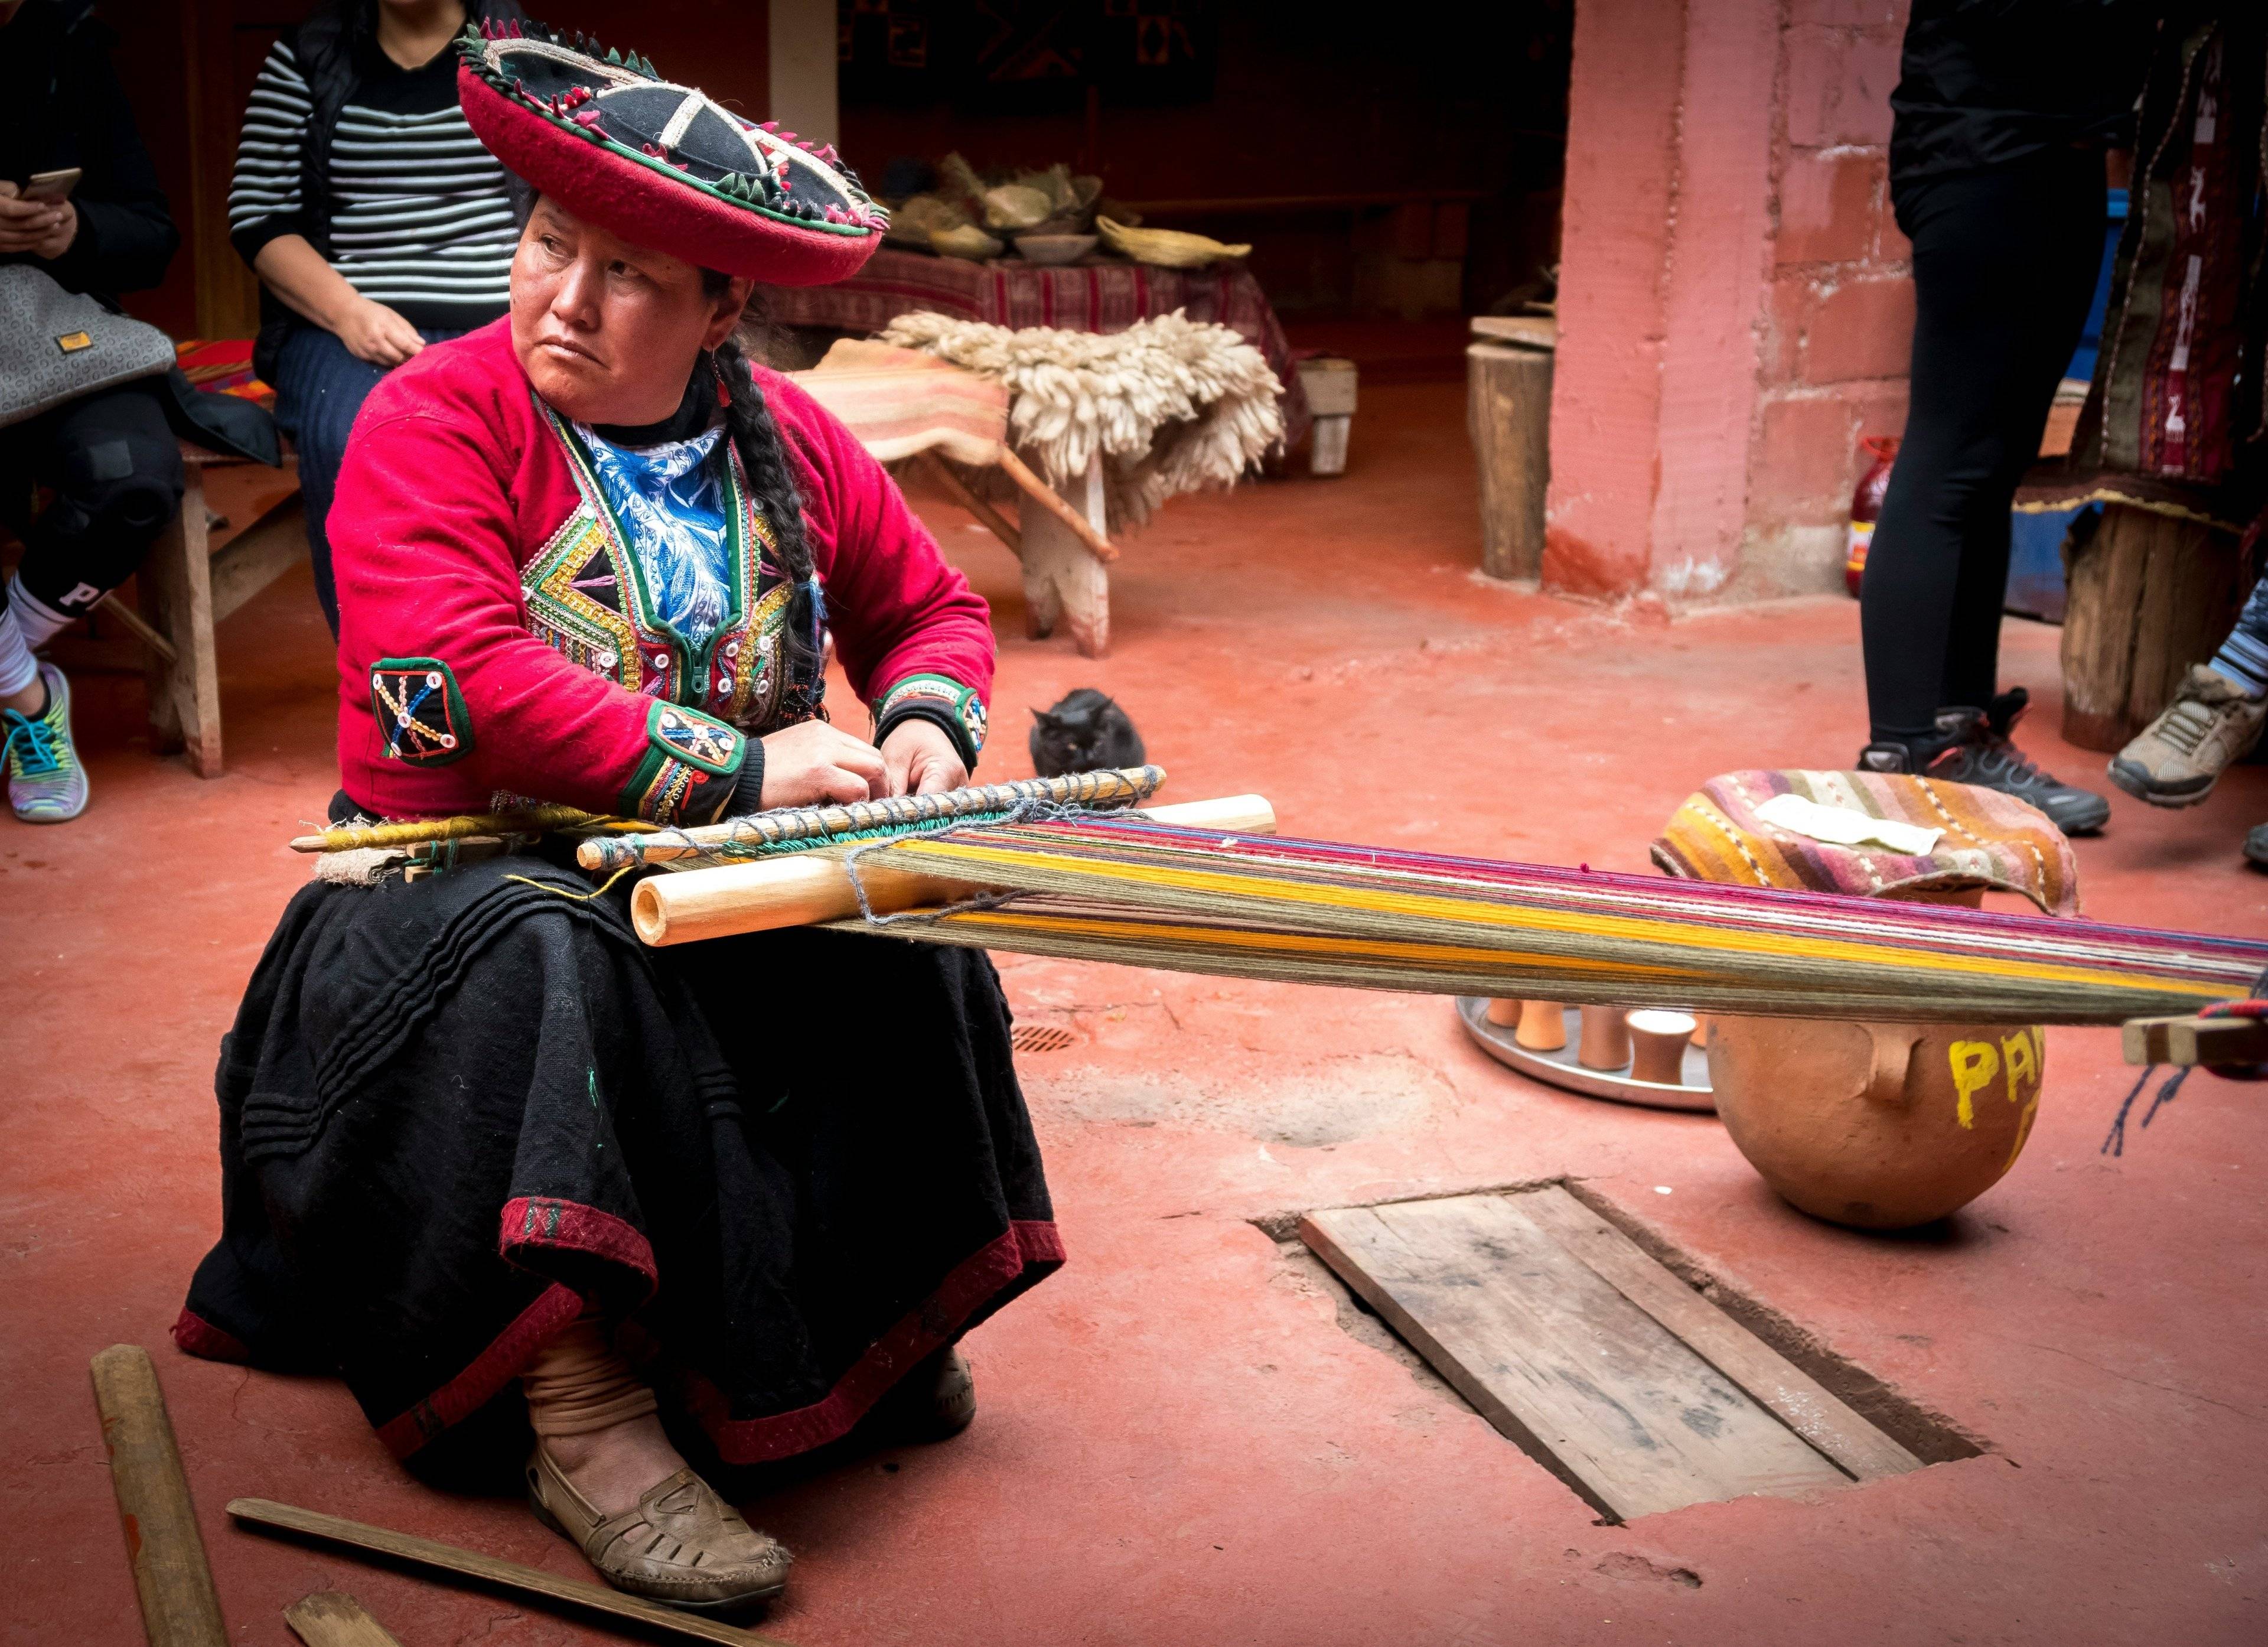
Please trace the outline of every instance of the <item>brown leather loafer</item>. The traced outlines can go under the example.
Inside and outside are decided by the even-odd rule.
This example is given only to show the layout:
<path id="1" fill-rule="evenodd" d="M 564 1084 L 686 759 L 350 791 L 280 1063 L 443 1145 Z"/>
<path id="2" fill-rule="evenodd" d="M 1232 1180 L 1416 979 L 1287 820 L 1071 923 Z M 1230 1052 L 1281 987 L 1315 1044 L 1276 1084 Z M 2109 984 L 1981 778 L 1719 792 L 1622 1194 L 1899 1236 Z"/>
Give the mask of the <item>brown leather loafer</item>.
<path id="1" fill-rule="evenodd" d="M 924 1358 L 885 1395 L 873 1412 L 878 1429 L 891 1438 L 919 1442 L 945 1440 L 968 1429 L 976 1413 L 973 1372 L 956 1348 L 946 1347 Z"/>
<path id="2" fill-rule="evenodd" d="M 784 1591 L 792 1558 L 784 1547 L 749 1525 L 690 1469 L 678 1471 L 644 1493 L 637 1508 L 611 1518 L 603 1517 L 571 1484 L 540 1444 L 526 1467 L 530 1503 L 537 1518 L 575 1544 L 609 1584 L 626 1592 L 693 1611 L 729 1612 L 766 1602 Z"/>

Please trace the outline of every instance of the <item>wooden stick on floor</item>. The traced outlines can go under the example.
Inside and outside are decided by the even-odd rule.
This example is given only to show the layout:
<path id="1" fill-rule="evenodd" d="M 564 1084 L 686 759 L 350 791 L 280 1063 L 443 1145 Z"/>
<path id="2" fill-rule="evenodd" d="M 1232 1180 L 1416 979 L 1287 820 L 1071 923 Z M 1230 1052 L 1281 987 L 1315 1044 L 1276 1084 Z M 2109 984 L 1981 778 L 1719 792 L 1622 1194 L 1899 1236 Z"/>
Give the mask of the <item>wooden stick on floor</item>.
<path id="1" fill-rule="evenodd" d="M 354 1597 L 339 1592 L 320 1592 L 308 1595 L 284 1611 L 286 1622 L 306 1647 L 402 1647 L 398 1639 L 366 1611 Z"/>
<path id="2" fill-rule="evenodd" d="M 569 1578 L 453 1546 L 271 1501 L 247 1498 L 231 1501 L 226 1510 L 239 1521 L 375 1554 L 524 1595 L 541 1597 L 563 1605 L 725 1647 L 787 1647 L 779 1640 L 597 1584 Z"/>
<path id="3" fill-rule="evenodd" d="M 228 1639 L 170 1421 L 152 1362 L 142 1347 L 121 1344 L 95 1355 L 90 1370 L 147 1638 L 152 1647 L 228 1647 Z"/>
<path id="4" fill-rule="evenodd" d="M 962 482 L 934 449 L 926 449 L 917 455 L 925 470 L 957 503 L 988 528 L 1012 552 L 1022 558 L 1021 533 L 992 506 Z"/>

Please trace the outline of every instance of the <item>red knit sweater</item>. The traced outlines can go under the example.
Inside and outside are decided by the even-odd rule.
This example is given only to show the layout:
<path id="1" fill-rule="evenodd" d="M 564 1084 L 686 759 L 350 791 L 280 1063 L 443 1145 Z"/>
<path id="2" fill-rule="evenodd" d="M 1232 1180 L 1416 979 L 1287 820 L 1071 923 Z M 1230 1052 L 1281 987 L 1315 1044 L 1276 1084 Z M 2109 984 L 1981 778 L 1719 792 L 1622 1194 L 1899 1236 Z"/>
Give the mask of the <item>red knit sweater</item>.
<path id="1" fill-rule="evenodd" d="M 736 488 L 736 616 L 711 643 L 692 650 L 650 616 L 621 535 L 566 425 L 535 398 L 501 321 L 423 351 L 379 384 L 357 417 L 328 523 L 339 595 L 342 787 L 366 813 L 405 818 L 483 810 L 497 801 L 538 800 L 676 823 L 715 816 L 733 787 L 750 738 L 772 728 L 780 710 L 779 627 L 788 595 L 762 517 Z M 785 378 L 756 372 L 791 456 L 839 658 L 856 692 L 880 713 L 911 699 L 948 713 L 970 753 L 980 742 L 996 654 L 986 607 L 908 507 L 895 484 L 844 427 Z"/>

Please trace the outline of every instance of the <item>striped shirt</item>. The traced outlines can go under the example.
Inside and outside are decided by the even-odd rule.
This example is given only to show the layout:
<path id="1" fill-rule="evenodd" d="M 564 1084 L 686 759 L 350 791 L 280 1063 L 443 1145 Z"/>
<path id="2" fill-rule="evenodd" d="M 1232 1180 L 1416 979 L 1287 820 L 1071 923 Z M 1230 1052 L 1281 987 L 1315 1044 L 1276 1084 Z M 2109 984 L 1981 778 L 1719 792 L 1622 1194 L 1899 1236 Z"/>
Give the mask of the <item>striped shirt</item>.
<path id="1" fill-rule="evenodd" d="M 414 323 L 447 329 L 468 328 L 506 312 L 510 267 L 518 234 L 505 171 L 473 135 L 457 102 L 453 49 L 416 70 L 403 70 L 372 48 L 357 64 L 359 81 L 342 110 L 329 156 L 331 265 L 362 294 L 397 309 Z M 249 97 L 230 196 L 231 239 L 248 262 L 270 239 L 308 231 L 299 207 L 302 143 L 313 106 L 288 36 L 271 49 Z"/>

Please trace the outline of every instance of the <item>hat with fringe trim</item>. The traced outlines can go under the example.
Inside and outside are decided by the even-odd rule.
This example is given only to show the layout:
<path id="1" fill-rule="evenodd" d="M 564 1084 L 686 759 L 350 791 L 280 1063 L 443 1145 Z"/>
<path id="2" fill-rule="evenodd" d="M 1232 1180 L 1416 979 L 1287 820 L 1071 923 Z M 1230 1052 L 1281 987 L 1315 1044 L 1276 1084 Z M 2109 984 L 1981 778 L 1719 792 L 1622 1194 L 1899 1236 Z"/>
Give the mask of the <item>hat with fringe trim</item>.
<path id="1" fill-rule="evenodd" d="M 843 278 L 857 270 L 880 242 L 888 220 L 831 145 L 806 145 L 773 122 L 756 126 L 729 113 L 700 90 L 661 80 L 651 62 L 537 25 L 482 23 L 460 36 L 460 97 L 474 134 L 510 170 L 575 213 L 633 241 L 707 268 L 777 284 L 815 285 Z"/>

